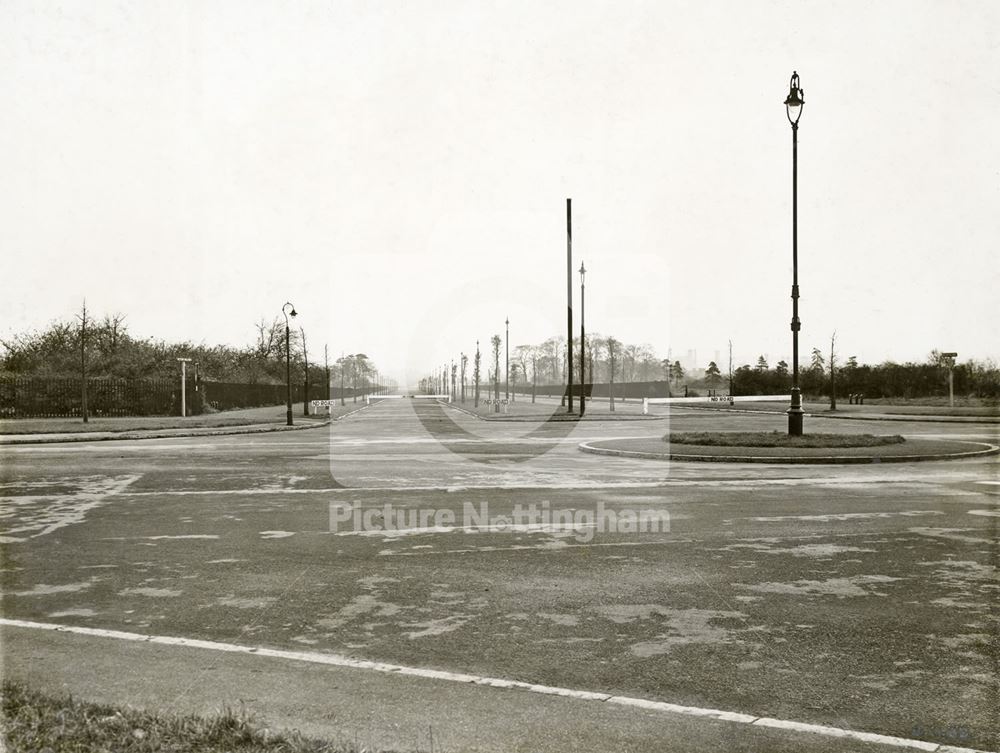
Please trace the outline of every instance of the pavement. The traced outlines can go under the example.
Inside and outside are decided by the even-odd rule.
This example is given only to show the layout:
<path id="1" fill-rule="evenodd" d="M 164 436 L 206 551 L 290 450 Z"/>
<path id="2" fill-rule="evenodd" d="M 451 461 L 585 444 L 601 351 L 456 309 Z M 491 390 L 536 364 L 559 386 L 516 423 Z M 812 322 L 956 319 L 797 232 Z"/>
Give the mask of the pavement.
<path id="1" fill-rule="evenodd" d="M 483 750 L 894 750 L 1000 749 L 1000 573 L 1000 465 L 995 457 L 894 466 L 710 466 L 585 455 L 579 443 L 693 430 L 780 430 L 783 416 L 690 412 L 657 421 L 528 424 L 481 421 L 444 405 L 393 401 L 378 404 L 318 431 L 4 447 L 0 503 L 3 673 L 46 690 L 69 690 L 95 700 L 198 712 L 242 704 L 270 724 L 388 749 Z M 906 436 L 997 442 L 997 429 L 913 422 Z M 815 419 L 806 430 L 898 433 L 899 426 Z"/>
<path id="2" fill-rule="evenodd" d="M 269 432 L 295 431 L 329 425 L 330 421 L 337 421 L 368 407 L 364 403 L 357 405 L 337 406 L 334 412 L 305 416 L 298 415 L 293 419 L 296 423 L 291 426 L 271 420 L 266 422 L 213 426 L 189 426 L 87 431 L 44 432 L 0 434 L 0 445 L 46 444 L 50 443 L 134 440 L 253 434 Z"/>
<path id="3" fill-rule="evenodd" d="M 325 420 L 306 419 L 293 426 L 271 423 L 251 424 L 223 427 L 207 427 L 144 429 L 121 431 L 60 432 L 46 433 L 0 435 L 0 445 L 46 444 L 51 443 L 135 440 L 144 439 L 213 436 L 290 431 L 313 428 L 326 424 Z"/>

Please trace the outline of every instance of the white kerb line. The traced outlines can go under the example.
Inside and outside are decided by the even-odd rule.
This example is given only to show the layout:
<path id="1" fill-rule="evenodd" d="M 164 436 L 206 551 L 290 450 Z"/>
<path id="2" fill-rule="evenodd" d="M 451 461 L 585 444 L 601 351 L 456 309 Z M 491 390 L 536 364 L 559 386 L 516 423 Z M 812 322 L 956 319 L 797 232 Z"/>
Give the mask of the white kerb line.
<path id="1" fill-rule="evenodd" d="M 764 717 L 738 712 L 682 705 L 640 698 L 536 684 L 485 676 L 355 659 L 335 654 L 276 649 L 170 636 L 147 635 L 122 631 L 0 618 L 0 625 L 105 638 L 268 657 L 317 664 L 351 668 L 437 680 L 464 683 L 564 697 L 579 700 L 603 702 L 664 713 L 710 718 L 720 721 L 806 733 L 937 753 L 989 753 L 984 751 L 874 733 L 801 722 Z"/>

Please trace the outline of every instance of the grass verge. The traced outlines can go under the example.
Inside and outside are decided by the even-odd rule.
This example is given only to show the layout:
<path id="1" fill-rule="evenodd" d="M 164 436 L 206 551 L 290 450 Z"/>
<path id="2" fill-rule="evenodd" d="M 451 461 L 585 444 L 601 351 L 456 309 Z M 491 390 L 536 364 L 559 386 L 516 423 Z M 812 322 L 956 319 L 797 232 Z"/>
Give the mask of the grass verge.
<path id="1" fill-rule="evenodd" d="M 778 447 L 801 448 L 834 448 L 873 447 L 900 444 L 906 440 L 899 435 L 843 434 L 808 434 L 801 436 L 790 436 L 785 433 L 776 432 L 675 432 L 664 436 L 662 441 L 676 444 L 721 447 Z"/>
<path id="2" fill-rule="evenodd" d="M 235 410 L 197 416 L 93 417 L 86 424 L 79 418 L 32 418 L 0 420 L 0 433 L 5 435 L 143 431 L 148 430 L 171 430 L 225 428 L 269 424 L 282 425 L 286 420 L 286 407 L 282 405 Z M 316 416 L 304 417 L 302 402 L 294 405 L 294 422 L 306 425 L 312 421 L 327 419 L 327 412 L 324 407 Z M 363 400 L 354 405 L 349 398 L 344 407 L 334 405 L 331 412 L 334 417 L 364 406 Z"/>
<path id="3" fill-rule="evenodd" d="M 343 745 L 304 737 L 297 732 L 274 732 L 244 713 L 229 710 L 207 717 L 188 715 L 160 714 L 81 701 L 68 696 L 56 697 L 33 690 L 18 682 L 4 681 L 2 705 L 5 742 L 11 751 L 109 751 L 133 753 L 152 753 L 156 751 L 198 751 L 202 753 L 360 753 L 353 744 Z"/>

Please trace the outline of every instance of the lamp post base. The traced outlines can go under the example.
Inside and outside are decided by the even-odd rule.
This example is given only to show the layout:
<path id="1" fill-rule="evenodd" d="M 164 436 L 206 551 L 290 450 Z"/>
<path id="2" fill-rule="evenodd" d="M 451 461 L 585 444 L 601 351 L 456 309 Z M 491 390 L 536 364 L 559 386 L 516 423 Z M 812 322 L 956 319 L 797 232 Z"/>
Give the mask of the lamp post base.
<path id="1" fill-rule="evenodd" d="M 801 397 L 801 390 L 797 387 L 793 387 L 791 393 L 790 407 L 787 412 L 788 418 L 788 436 L 801 436 L 803 433 L 803 424 L 804 412 L 802 408 Z"/>
<path id="2" fill-rule="evenodd" d="M 804 412 L 801 407 L 796 409 L 794 408 L 787 410 L 788 420 L 788 436 L 801 436 L 803 433 L 803 424 Z"/>

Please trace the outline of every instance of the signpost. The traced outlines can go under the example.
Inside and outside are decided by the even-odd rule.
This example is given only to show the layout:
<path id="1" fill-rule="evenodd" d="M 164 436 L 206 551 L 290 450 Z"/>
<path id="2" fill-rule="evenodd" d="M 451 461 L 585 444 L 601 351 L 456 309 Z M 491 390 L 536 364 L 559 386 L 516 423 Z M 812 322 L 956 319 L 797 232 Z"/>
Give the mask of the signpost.
<path id="1" fill-rule="evenodd" d="M 954 408 L 953 385 L 953 369 L 958 353 L 956 352 L 947 352 L 940 354 L 943 360 L 948 369 L 949 399 L 949 406 Z"/>
<path id="2" fill-rule="evenodd" d="M 181 363 L 182 367 L 181 390 L 181 416 L 186 418 L 186 364 L 193 360 L 190 358 L 176 358 Z"/>

